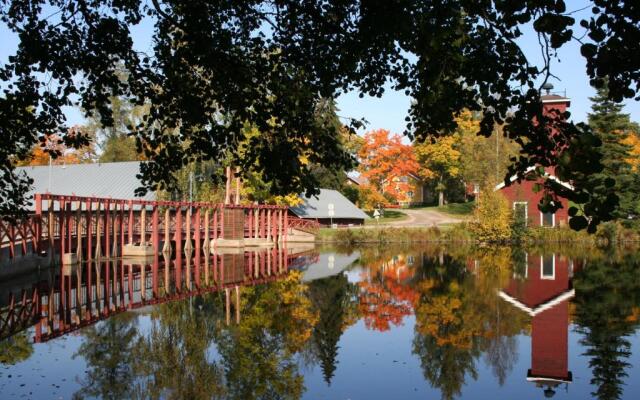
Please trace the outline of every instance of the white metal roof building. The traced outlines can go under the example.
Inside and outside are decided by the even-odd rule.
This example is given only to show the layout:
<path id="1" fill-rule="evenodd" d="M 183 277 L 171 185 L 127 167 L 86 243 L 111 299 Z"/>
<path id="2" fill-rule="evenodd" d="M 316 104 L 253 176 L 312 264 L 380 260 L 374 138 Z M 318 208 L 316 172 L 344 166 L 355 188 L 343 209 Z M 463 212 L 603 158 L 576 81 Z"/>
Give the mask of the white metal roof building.
<path id="1" fill-rule="evenodd" d="M 148 192 L 144 197 L 136 197 L 135 190 L 143 185 L 137 177 L 140 165 L 140 161 L 130 162 L 96 163 L 20 167 L 16 168 L 16 173 L 26 173 L 33 181 L 32 189 L 29 194 L 42 193 L 123 199 L 132 199 L 153 200 L 157 199 L 154 192 Z"/>
<path id="2" fill-rule="evenodd" d="M 315 219 L 324 224 L 328 224 L 331 220 L 338 224 L 361 224 L 370 217 L 338 191 L 329 189 L 320 189 L 320 193 L 316 196 L 308 197 L 301 196 L 303 203 L 294 207 L 290 207 L 290 211 L 298 217 L 306 219 Z M 331 208 L 334 212 L 331 216 Z"/>

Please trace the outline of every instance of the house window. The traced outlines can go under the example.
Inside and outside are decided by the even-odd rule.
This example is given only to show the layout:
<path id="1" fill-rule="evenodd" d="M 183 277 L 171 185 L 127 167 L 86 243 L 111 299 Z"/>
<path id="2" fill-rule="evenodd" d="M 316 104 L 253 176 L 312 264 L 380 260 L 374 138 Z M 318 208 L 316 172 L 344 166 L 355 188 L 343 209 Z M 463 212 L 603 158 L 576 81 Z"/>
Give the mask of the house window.
<path id="1" fill-rule="evenodd" d="M 552 280 L 555 279 L 555 254 L 550 254 L 541 256 L 541 279 L 548 279 Z"/>
<path id="2" fill-rule="evenodd" d="M 514 202 L 513 205 L 514 217 L 518 222 L 523 221 L 525 226 L 527 225 L 528 215 L 528 202 Z"/>
<path id="3" fill-rule="evenodd" d="M 554 227 L 555 225 L 555 213 L 541 213 L 541 226 L 546 227 Z"/>
<path id="4" fill-rule="evenodd" d="M 407 259 L 407 264 L 409 265 L 413 265 L 415 261 L 414 258 L 414 256 L 408 256 Z"/>
<path id="5" fill-rule="evenodd" d="M 409 198 L 413 198 L 414 194 L 414 192 L 413 191 L 409 191 L 408 190 L 407 195 Z"/>

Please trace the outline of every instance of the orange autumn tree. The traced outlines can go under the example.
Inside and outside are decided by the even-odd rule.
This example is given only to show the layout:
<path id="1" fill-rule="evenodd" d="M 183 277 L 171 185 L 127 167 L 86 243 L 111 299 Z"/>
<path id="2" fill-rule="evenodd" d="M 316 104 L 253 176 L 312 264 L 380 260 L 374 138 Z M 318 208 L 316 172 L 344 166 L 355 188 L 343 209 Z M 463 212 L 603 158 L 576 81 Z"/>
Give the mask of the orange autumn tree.
<path id="1" fill-rule="evenodd" d="M 49 165 L 50 159 L 50 154 L 54 153 L 57 154 L 51 161 L 53 165 L 86 163 L 93 161 L 96 155 L 93 140 L 89 145 L 76 149 L 70 149 L 65 146 L 61 137 L 57 134 L 53 134 L 45 137 L 43 142 L 34 145 L 29 156 L 16 162 L 16 166 L 36 166 Z M 68 135 L 74 135 L 78 133 L 81 128 L 76 126 L 69 129 Z"/>
<path id="2" fill-rule="evenodd" d="M 416 174 L 420 166 L 416 160 L 412 146 L 402 143 L 400 135 L 396 134 L 391 135 L 388 130 L 380 129 L 366 132 L 364 141 L 358 153 L 360 163 L 359 170 L 361 176 L 373 186 L 378 192 L 388 194 L 396 201 L 408 201 L 407 193 L 410 189 L 409 183 L 401 178 Z"/>

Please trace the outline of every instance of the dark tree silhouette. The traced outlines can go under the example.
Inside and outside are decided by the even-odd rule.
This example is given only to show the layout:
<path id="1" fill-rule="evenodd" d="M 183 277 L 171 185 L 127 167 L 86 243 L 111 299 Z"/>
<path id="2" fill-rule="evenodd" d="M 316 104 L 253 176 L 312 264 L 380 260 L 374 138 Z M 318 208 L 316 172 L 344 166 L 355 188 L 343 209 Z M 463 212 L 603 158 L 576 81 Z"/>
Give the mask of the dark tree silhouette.
<path id="1" fill-rule="evenodd" d="M 339 347 L 338 343 L 348 321 L 348 315 L 354 313 L 357 308 L 357 287 L 349 282 L 346 275 L 340 274 L 327 278 L 314 281 L 309 284 L 309 296 L 313 305 L 319 316 L 319 320 L 314 327 L 311 340 L 314 354 L 320 362 L 325 382 L 330 385 L 335 372 Z"/>
<path id="2" fill-rule="evenodd" d="M 630 364 L 627 360 L 631 354 L 629 336 L 633 334 L 638 325 L 636 312 L 640 304 L 640 270 L 637 262 L 630 257 L 625 257 L 620 261 L 593 261 L 576 275 L 574 282 L 576 290 L 576 318 L 577 330 L 584 335 L 580 342 L 586 349 L 584 354 L 590 358 L 589 365 L 592 370 L 591 384 L 596 386 L 593 396 L 601 400 L 614 400 L 622 397 L 624 381 Z"/>
<path id="3" fill-rule="evenodd" d="M 105 128 L 114 124 L 109 98 L 117 96 L 136 105 L 149 105 L 149 114 L 137 126 L 126 127 L 149 162 L 142 165 L 143 191 L 174 187 L 174 173 L 188 163 L 231 154 L 244 172 L 256 164 L 275 194 L 317 190 L 317 178 L 309 170 L 315 164 L 348 167 L 353 160 L 338 141 L 335 127 L 317 122 L 316 115 L 323 99 L 333 99 L 348 90 L 379 97 L 387 84 L 413 98 L 407 117 L 407 134 L 421 140 L 454 132 L 455 116 L 464 109 L 483 112 L 479 133 L 488 137 L 496 124 L 503 124 L 504 134 L 521 145 L 521 153 L 507 172 L 523 174 L 529 165 L 559 165 L 555 175 L 566 181 L 575 181 L 575 190 L 563 190 L 549 181 L 544 188 L 584 205 L 591 220 L 577 216 L 573 227 L 594 229 L 598 222 L 612 217 L 604 199 L 591 195 L 587 180 L 573 179 L 601 168 L 594 138 L 585 125 L 574 125 L 561 115 L 543 116 L 538 85 L 552 78 L 554 51 L 577 38 L 592 86 L 600 87 L 608 76 L 610 99 L 617 101 L 636 96 L 640 86 L 640 60 L 628 55 L 640 52 L 640 17 L 632 1 L 595 0 L 580 25 L 563 0 L 503 1 L 480 2 L 476 0 L 379 2 L 343 1 L 256 0 L 233 2 L 141 0 L 37 1 L 8 0 L 0 4 L 0 20 L 19 37 L 17 52 L 0 69 L 3 91 L 0 97 L 0 183 L 0 215 L 24 207 L 28 178 L 14 174 L 13 164 L 26 156 L 36 142 L 57 133 L 67 145 L 79 146 L 88 142 L 84 134 L 69 135 L 63 109 L 73 105 L 97 114 Z M 517 43 L 530 24 L 539 35 L 544 63 L 533 66 Z M 153 25 L 152 49 L 142 53 L 135 48 L 131 32 L 145 20 Z M 236 136 L 247 122 L 261 131 L 240 158 Z M 127 70 L 127 80 L 118 78 L 119 65 Z M 350 128 L 361 126 L 361 121 L 351 120 Z M 562 134 L 550 136 L 552 128 Z"/>

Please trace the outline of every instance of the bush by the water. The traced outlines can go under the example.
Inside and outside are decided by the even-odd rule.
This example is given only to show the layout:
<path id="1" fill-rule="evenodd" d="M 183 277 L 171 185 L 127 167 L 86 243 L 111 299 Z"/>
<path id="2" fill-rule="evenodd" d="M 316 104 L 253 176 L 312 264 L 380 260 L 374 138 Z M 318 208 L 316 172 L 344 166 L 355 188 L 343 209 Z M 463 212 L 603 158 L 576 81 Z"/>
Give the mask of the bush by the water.
<path id="1" fill-rule="evenodd" d="M 481 242 L 505 242 L 510 240 L 512 232 L 511 228 L 512 216 L 508 202 L 500 192 L 487 187 L 479 195 L 474 214 L 474 219 L 469 226 L 476 239 Z"/>

